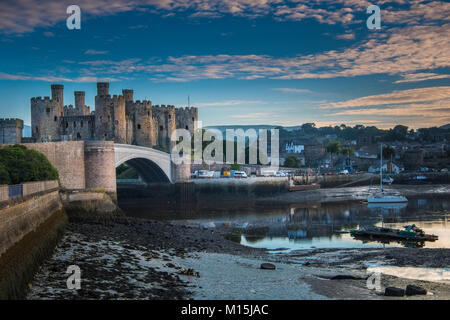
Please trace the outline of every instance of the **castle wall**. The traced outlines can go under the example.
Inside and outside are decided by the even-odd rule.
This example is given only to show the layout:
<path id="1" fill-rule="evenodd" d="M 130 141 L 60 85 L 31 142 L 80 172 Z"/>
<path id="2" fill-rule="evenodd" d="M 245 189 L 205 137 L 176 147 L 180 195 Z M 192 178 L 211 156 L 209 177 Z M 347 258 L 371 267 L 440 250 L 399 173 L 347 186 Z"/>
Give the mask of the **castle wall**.
<path id="1" fill-rule="evenodd" d="M 48 97 L 43 98 L 31 98 L 32 124 L 33 137 L 38 141 L 52 141 L 67 140 L 69 135 L 73 139 L 113 141 L 117 143 L 134 144 L 147 147 L 159 146 L 168 151 L 171 149 L 170 137 L 177 127 L 187 129 L 193 134 L 196 129 L 196 123 L 198 116 L 196 108 L 185 108 L 177 109 L 173 106 L 158 106 L 152 107 L 151 101 L 133 101 L 134 92 L 130 89 L 122 89 L 122 95 L 115 95 L 111 97 L 109 93 L 109 83 L 98 82 L 97 87 L 97 94 L 95 98 L 95 113 L 90 114 L 90 108 L 85 105 L 85 91 L 75 91 L 75 107 L 71 105 L 63 106 L 63 85 L 51 85 L 52 99 Z"/>
<path id="2" fill-rule="evenodd" d="M 17 119 L 0 119 L 0 143 L 7 144 L 11 143 L 13 144 L 17 143 L 21 143 L 22 138 L 23 120 Z"/>
<path id="3" fill-rule="evenodd" d="M 75 107 L 77 114 L 75 115 L 90 115 L 90 107 L 86 106 L 85 103 L 85 92 L 83 91 L 75 91 L 74 94 Z"/>
<path id="4" fill-rule="evenodd" d="M 112 124 L 113 114 L 113 109 L 111 105 L 111 100 L 110 96 L 101 96 L 97 95 L 95 98 L 95 138 L 98 140 L 114 140 L 114 133 Z"/>
<path id="5" fill-rule="evenodd" d="M 153 145 L 152 134 L 153 119 L 152 112 L 152 108 L 151 101 L 139 101 L 139 100 L 130 105 L 130 110 L 134 110 L 133 111 L 134 140 L 137 145 L 142 146 L 150 147 Z"/>
<path id="6" fill-rule="evenodd" d="M 66 116 L 62 118 L 62 124 L 61 122 L 62 130 L 62 135 L 65 140 L 94 140 L 95 117 L 90 115 L 85 116 Z"/>
<path id="7" fill-rule="evenodd" d="M 55 166 L 59 173 L 59 179 L 62 186 L 64 188 L 73 190 L 85 188 L 85 166 L 84 141 L 70 141 L 68 142 L 29 143 L 25 144 L 26 148 L 38 151 L 46 155 L 51 164 Z"/>
<path id="8" fill-rule="evenodd" d="M 32 129 L 32 137 L 36 139 L 36 141 L 45 141 L 60 140 L 60 118 L 64 115 L 64 111 L 63 107 L 59 103 L 55 104 L 53 100 L 45 96 L 43 100 L 41 97 L 31 98 L 31 107 Z"/>
<path id="9" fill-rule="evenodd" d="M 125 101 L 123 95 L 114 95 L 111 102 L 113 110 L 113 120 L 112 124 L 113 128 L 113 140 L 117 143 L 122 143 L 122 144 L 126 143 L 126 124 L 125 105 Z"/>
<path id="10" fill-rule="evenodd" d="M 162 105 L 152 107 L 153 117 L 157 119 L 157 129 L 156 127 L 158 138 L 158 145 L 170 152 L 171 148 L 171 144 L 170 139 L 172 132 L 174 132 L 176 128 L 175 110 L 175 106 L 168 106 Z"/>
<path id="11" fill-rule="evenodd" d="M 190 131 L 191 135 L 197 130 L 198 110 L 197 108 L 191 107 L 188 107 L 184 108 L 177 108 L 175 112 L 176 118 L 176 127 L 186 129 Z"/>
<path id="12" fill-rule="evenodd" d="M 59 179 L 63 188 L 70 190 L 77 190 L 103 188 L 108 192 L 116 192 L 115 160 L 114 143 L 111 141 L 67 141 L 65 142 L 31 143 L 23 144 L 29 149 L 36 150 L 44 154 L 52 164 L 55 166 L 59 173 Z"/>
<path id="13" fill-rule="evenodd" d="M 134 116 L 130 115 L 127 115 L 126 118 L 126 144 L 135 144 L 134 135 Z"/>

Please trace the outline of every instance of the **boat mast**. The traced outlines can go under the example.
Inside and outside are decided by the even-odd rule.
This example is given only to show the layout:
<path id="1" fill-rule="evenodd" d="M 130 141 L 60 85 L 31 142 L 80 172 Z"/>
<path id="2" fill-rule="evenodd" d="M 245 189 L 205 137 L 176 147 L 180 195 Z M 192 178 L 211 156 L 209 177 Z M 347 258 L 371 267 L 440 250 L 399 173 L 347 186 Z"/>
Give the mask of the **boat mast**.
<path id="1" fill-rule="evenodd" d="M 380 145 L 380 191 L 383 192 L 382 179 L 382 172 L 383 161 L 382 150 L 383 152 L 382 142 Z"/>

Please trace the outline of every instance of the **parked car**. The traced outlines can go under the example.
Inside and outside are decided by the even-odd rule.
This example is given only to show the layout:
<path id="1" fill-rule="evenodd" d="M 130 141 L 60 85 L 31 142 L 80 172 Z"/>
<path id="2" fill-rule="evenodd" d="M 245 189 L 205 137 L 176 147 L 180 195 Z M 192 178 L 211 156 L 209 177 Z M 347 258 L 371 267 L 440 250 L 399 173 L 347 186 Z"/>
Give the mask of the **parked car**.
<path id="1" fill-rule="evenodd" d="M 272 170 L 265 170 L 267 171 L 262 171 L 261 174 L 262 176 L 267 177 L 271 177 L 275 176 L 276 172 Z"/>
<path id="2" fill-rule="evenodd" d="M 288 175 L 285 173 L 280 171 L 275 173 L 275 177 L 285 177 Z"/>
<path id="3" fill-rule="evenodd" d="M 348 175 L 349 173 L 350 172 L 346 169 L 342 170 L 338 173 L 341 175 Z"/>
<path id="4" fill-rule="evenodd" d="M 223 177 L 226 178 L 230 178 L 231 176 L 231 172 L 229 171 L 224 171 L 223 173 Z"/>
<path id="5" fill-rule="evenodd" d="M 235 171 L 234 173 L 234 177 L 237 178 L 247 178 L 247 174 L 243 171 Z"/>
<path id="6" fill-rule="evenodd" d="M 214 174 L 214 171 L 204 170 L 199 170 L 198 173 L 198 178 L 213 178 Z"/>

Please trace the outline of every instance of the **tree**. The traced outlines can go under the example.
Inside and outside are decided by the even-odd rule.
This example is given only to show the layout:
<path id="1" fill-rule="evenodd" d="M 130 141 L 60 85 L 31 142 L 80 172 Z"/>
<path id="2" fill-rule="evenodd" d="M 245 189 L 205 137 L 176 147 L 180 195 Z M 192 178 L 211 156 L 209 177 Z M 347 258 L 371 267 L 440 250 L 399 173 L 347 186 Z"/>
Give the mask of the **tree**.
<path id="1" fill-rule="evenodd" d="M 10 179 L 9 174 L 7 170 L 4 165 L 1 164 L 0 167 L 0 185 L 10 184 Z"/>
<path id="2" fill-rule="evenodd" d="M 284 167 L 295 168 L 300 168 L 301 166 L 301 162 L 299 158 L 295 156 L 291 155 L 289 156 L 287 156 L 284 162 Z"/>
<path id="3" fill-rule="evenodd" d="M 332 154 L 336 154 L 339 153 L 340 147 L 340 145 L 338 141 L 333 141 L 329 142 L 326 148 L 327 152 Z"/>
<path id="4" fill-rule="evenodd" d="M 59 176 L 57 170 L 48 160 L 43 154 L 37 151 L 28 149 L 22 145 L 15 145 L 0 149 L 0 167 L 2 167 L 7 171 L 9 178 L 9 184 L 17 184 L 32 181 L 57 180 Z M 6 184 L 7 180 L 5 173 L 2 174 L 0 170 L 0 175 Z"/>
<path id="5" fill-rule="evenodd" d="M 387 145 L 383 147 L 383 158 L 388 159 L 392 158 L 390 157 L 395 157 L 396 151 L 395 153 L 395 149 L 391 146 Z"/>
<path id="6" fill-rule="evenodd" d="M 236 171 L 241 171 L 241 165 L 238 163 L 233 163 L 230 165 L 230 169 Z"/>
<path id="7" fill-rule="evenodd" d="M 340 151 L 342 155 L 344 155 L 353 156 L 354 154 L 354 148 L 352 147 L 342 147 Z"/>

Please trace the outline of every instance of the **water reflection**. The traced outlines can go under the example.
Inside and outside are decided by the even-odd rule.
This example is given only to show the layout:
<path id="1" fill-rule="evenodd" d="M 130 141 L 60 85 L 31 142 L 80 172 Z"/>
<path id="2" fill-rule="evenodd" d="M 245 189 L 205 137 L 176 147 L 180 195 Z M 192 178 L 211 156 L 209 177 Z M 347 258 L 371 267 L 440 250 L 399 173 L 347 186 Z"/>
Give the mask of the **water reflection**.
<path id="1" fill-rule="evenodd" d="M 328 203 L 305 203 L 281 207 L 273 207 L 237 206 L 229 208 L 223 207 L 216 209 L 206 208 L 167 212 L 157 210 L 159 217 L 181 223 L 203 224 L 206 228 L 224 228 L 229 231 L 229 239 L 246 245 L 271 249 L 280 248 L 296 249 L 309 248 L 344 248 L 398 246 L 438 248 L 450 248 L 450 229 L 449 216 L 450 200 L 442 197 L 422 198 L 409 198 L 408 203 L 400 204 L 362 204 L 358 202 Z M 354 239 L 347 233 L 350 229 L 362 226 L 384 226 L 392 228 L 402 229 L 404 225 L 413 223 L 418 225 L 427 232 L 440 236 L 437 242 L 416 243 L 393 241 L 376 242 L 369 239 Z M 145 216 L 144 212 L 138 211 L 139 216 Z M 154 213 L 147 217 L 155 218 Z"/>

